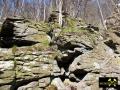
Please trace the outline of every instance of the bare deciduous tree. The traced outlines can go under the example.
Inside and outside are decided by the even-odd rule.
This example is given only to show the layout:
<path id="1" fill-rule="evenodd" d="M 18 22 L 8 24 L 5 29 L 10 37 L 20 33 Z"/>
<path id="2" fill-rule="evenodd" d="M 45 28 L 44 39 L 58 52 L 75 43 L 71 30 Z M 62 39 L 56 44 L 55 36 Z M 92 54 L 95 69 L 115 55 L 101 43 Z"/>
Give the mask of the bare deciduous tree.
<path id="1" fill-rule="evenodd" d="M 57 11 L 59 12 L 58 17 L 59 17 L 58 19 L 59 25 L 62 25 L 62 13 L 64 12 L 68 13 L 70 17 L 77 18 L 81 18 L 85 20 L 88 23 L 96 24 L 96 22 L 100 22 L 101 19 L 103 24 L 104 18 L 105 20 L 107 16 L 113 13 L 114 10 L 117 10 L 119 13 L 119 10 L 117 6 L 117 4 L 119 0 L 0 0 L 0 19 L 3 19 L 5 17 L 12 16 L 16 16 L 16 15 L 25 17 L 26 18 L 30 18 L 37 21 L 46 21 L 50 15 L 53 11 Z"/>

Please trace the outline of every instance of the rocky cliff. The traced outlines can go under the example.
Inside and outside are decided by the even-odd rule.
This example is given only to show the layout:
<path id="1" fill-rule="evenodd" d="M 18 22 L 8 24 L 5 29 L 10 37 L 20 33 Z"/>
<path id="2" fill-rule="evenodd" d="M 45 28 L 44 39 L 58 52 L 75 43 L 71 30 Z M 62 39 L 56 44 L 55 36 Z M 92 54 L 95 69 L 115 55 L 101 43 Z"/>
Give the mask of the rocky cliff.
<path id="1" fill-rule="evenodd" d="M 42 23 L 38 23 L 20 18 L 7 18 L 4 22 L 1 29 L 0 38 L 0 90 L 103 90 L 99 88 L 99 77 L 112 77 L 116 76 L 119 80 L 118 82 L 120 85 L 120 43 L 120 39 L 119 30 L 109 30 L 104 33 L 106 34 L 101 34 L 99 29 L 96 27 L 88 25 L 87 26 L 82 24 L 78 21 L 73 25 L 71 23 L 63 28 L 49 25 L 51 24 L 40 22 Z"/>

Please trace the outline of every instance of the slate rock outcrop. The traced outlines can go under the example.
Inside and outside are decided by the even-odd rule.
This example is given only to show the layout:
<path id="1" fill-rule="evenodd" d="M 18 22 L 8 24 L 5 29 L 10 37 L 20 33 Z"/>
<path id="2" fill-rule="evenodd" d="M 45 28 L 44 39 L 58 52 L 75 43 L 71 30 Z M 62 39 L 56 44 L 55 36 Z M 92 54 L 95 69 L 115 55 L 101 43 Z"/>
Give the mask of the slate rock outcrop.
<path id="1" fill-rule="evenodd" d="M 99 77 L 118 77 L 118 84 L 120 84 L 120 54 L 119 50 L 120 44 L 119 31 L 115 30 L 110 30 L 105 32 L 107 35 L 105 39 L 102 34 L 97 30 L 97 31 L 90 32 L 87 28 L 83 30 L 82 29 L 84 28 L 77 27 L 75 28 L 79 28 L 77 32 L 74 28 L 73 30 L 69 32 L 65 31 L 65 33 L 63 30 L 59 28 L 55 28 L 54 30 L 49 30 L 47 33 L 46 30 L 47 28 L 44 30 L 40 28 L 36 28 L 37 26 L 42 27 L 43 23 L 41 26 L 37 24 L 34 24 L 31 28 L 31 22 L 24 19 L 17 19 L 11 18 L 13 19 L 9 19 L 9 24 L 8 22 L 5 28 L 5 23 L 3 23 L 4 30 L 8 30 L 8 26 L 12 24 L 14 33 L 13 31 L 14 37 L 13 35 L 11 39 L 14 43 L 15 45 L 11 47 L 7 48 L 8 47 L 0 47 L 0 90 L 101 90 L 103 89 L 99 87 Z M 8 40 L 11 36 L 6 33 L 6 35 L 4 34 L 4 31 L 0 31 L 2 32 L 1 41 L 6 40 L 5 42 L 8 46 L 10 45 Z M 34 44 L 27 43 L 29 44 L 23 44 L 24 43 L 29 41 L 38 42 Z M 49 36 L 48 32 L 50 32 L 53 36 Z M 23 42 L 21 46 L 19 46 L 21 42 Z M 9 38 L 5 36 L 7 35 L 10 37 Z M 54 47 L 56 46 L 57 48 Z M 107 89 L 110 90 L 112 89 Z M 18 44 L 19 41 L 19 45 Z"/>

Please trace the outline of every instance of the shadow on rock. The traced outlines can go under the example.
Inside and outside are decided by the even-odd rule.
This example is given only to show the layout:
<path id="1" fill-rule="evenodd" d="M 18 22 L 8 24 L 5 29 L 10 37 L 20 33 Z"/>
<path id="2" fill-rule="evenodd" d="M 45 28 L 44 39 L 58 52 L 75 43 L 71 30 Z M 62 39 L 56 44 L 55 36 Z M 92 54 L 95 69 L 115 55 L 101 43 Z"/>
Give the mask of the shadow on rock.
<path id="1" fill-rule="evenodd" d="M 0 47 L 5 48 L 10 48 L 14 45 L 19 46 L 17 47 L 25 46 L 29 46 L 33 45 L 35 44 L 40 42 L 36 42 L 35 40 L 29 40 L 30 37 L 27 36 L 33 35 L 37 33 L 37 30 L 32 28 L 28 28 L 28 26 L 23 22 L 26 21 L 22 18 L 18 18 L 12 17 L 14 18 L 7 18 L 2 25 L 2 28 L 0 32 Z"/>
<path id="2" fill-rule="evenodd" d="M 4 38 L 0 41 L 0 47 L 3 48 L 10 48 L 14 46 L 15 45 L 19 47 L 25 46 L 29 46 L 39 43 L 39 42 L 32 41 L 28 40 L 24 40 L 14 39 L 10 38 L 12 39 Z"/>

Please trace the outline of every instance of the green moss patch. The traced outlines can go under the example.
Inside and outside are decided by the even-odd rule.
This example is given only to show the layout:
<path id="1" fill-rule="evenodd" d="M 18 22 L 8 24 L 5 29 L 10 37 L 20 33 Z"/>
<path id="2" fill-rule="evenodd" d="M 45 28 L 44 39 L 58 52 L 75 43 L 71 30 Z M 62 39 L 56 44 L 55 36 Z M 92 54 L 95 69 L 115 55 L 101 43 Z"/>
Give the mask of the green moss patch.
<path id="1" fill-rule="evenodd" d="M 28 27 L 38 29 L 39 31 L 43 31 L 46 32 L 50 30 L 49 24 L 44 22 L 40 22 L 30 21 L 28 23 Z"/>
<path id="2" fill-rule="evenodd" d="M 71 33 L 74 32 L 72 33 L 77 32 L 86 32 L 86 30 L 81 28 L 73 27 L 66 27 L 64 28 L 63 28 L 61 33 Z"/>

